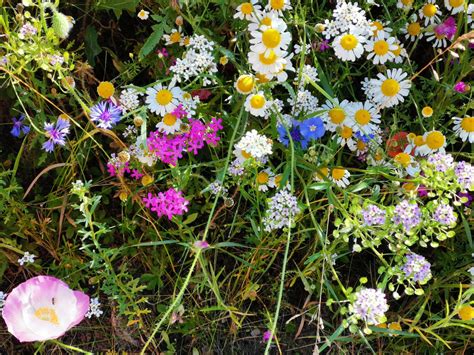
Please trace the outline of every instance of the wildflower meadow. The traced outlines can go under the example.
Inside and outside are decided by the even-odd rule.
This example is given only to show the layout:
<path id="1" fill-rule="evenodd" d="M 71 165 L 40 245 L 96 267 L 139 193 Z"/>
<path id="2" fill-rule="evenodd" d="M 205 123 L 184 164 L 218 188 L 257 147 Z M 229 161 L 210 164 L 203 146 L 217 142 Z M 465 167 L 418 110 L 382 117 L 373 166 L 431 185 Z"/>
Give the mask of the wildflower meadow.
<path id="1" fill-rule="evenodd" d="M 0 354 L 9 354 L 287 354 L 471 354 L 474 348 L 474 213 L 474 102 L 473 98 L 474 2 L 464 0 L 76 0 L 0 0 L 0 295 Z"/>

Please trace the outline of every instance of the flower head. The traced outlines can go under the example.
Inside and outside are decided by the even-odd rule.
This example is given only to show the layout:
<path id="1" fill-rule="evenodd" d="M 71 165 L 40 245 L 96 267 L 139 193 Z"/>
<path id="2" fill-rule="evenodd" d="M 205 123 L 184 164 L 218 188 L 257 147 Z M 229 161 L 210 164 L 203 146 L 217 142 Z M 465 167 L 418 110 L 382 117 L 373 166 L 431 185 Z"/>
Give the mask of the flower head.
<path id="1" fill-rule="evenodd" d="M 97 127 L 105 129 L 110 129 L 116 125 L 120 121 L 122 114 L 122 110 L 117 106 L 110 102 L 106 101 L 102 101 L 91 108 L 90 116 L 92 121 L 96 123 Z"/>
<path id="2" fill-rule="evenodd" d="M 470 90 L 470 86 L 464 82 L 463 81 L 459 81 L 461 82 L 456 83 L 453 88 L 456 92 L 463 94 L 468 92 Z"/>
<path id="3" fill-rule="evenodd" d="M 297 198 L 290 193 L 289 186 L 286 187 L 277 192 L 270 200 L 269 198 L 268 207 L 263 222 L 265 227 L 265 231 L 270 232 L 277 229 L 281 229 L 288 226 L 291 217 L 293 218 L 300 213 L 300 208 L 298 207 Z"/>
<path id="4" fill-rule="evenodd" d="M 174 215 L 182 215 L 188 211 L 187 205 L 190 203 L 184 197 L 182 192 L 178 191 L 173 188 L 171 188 L 164 192 L 160 192 L 156 195 L 149 193 L 147 197 L 143 198 L 143 203 L 144 201 L 146 207 L 150 209 L 151 211 L 156 213 L 158 217 L 166 216 L 170 221 Z"/>
<path id="5" fill-rule="evenodd" d="M 442 202 L 437 206 L 437 207 L 433 215 L 434 220 L 438 222 L 443 225 L 451 226 L 455 225 L 457 220 L 457 216 L 453 209 L 454 208 L 449 205 Z"/>
<path id="6" fill-rule="evenodd" d="M 366 288 L 361 290 L 356 293 L 356 299 L 352 306 L 353 308 L 353 314 L 360 319 L 367 323 L 367 325 L 372 325 L 381 323 L 384 317 L 385 313 L 389 309 L 386 299 L 385 294 L 379 289 Z"/>
<path id="7" fill-rule="evenodd" d="M 422 284 L 426 283 L 431 277 L 431 264 L 427 261 L 425 257 L 414 253 L 406 255 L 406 260 L 404 264 L 401 268 L 401 270 L 405 275 L 405 277 L 411 279 L 415 282 L 418 282 Z"/>
<path id="8" fill-rule="evenodd" d="M 17 120 L 15 117 L 12 118 L 13 122 L 13 127 L 11 131 L 10 132 L 13 136 L 18 138 L 20 135 L 22 131 L 25 135 L 29 133 L 30 129 L 31 128 L 24 123 L 25 115 L 22 114 Z"/>
<path id="9" fill-rule="evenodd" d="M 43 143 L 42 148 L 47 152 L 51 152 L 54 150 L 54 146 L 57 145 L 64 146 L 66 142 L 65 141 L 67 134 L 69 134 L 69 129 L 70 125 L 69 120 L 64 119 L 60 117 L 55 124 L 51 123 L 45 123 L 44 126 L 45 133 L 49 140 Z"/>
<path id="10" fill-rule="evenodd" d="M 324 136 L 325 132 L 325 129 L 323 121 L 318 117 L 315 117 L 304 120 L 301 124 L 300 126 L 300 130 L 301 134 L 307 139 L 310 140 L 315 140 L 320 138 Z"/>
<path id="11" fill-rule="evenodd" d="M 395 224 L 402 224 L 406 231 L 410 231 L 412 228 L 417 226 L 421 221 L 421 211 L 416 202 L 411 202 L 407 200 L 403 200 L 403 201 L 396 205 L 394 213 L 392 220 Z"/>
<path id="12" fill-rule="evenodd" d="M 456 177 L 458 182 L 461 186 L 462 189 L 472 190 L 474 187 L 474 166 L 464 161 L 462 161 L 457 163 L 454 169 Z"/>
<path id="13" fill-rule="evenodd" d="M 375 205 L 368 205 L 367 207 L 362 210 L 363 224 L 366 226 L 381 225 L 385 224 L 386 218 L 386 212 Z"/>

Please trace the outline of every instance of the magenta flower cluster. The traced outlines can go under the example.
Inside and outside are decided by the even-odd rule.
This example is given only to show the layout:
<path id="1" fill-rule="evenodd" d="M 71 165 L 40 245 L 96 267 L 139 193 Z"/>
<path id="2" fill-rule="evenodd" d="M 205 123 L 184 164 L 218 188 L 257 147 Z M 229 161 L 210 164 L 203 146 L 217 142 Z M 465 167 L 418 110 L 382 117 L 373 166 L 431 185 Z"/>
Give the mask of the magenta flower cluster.
<path id="1" fill-rule="evenodd" d="M 442 23 L 436 26 L 434 30 L 437 35 L 440 36 L 446 36 L 450 41 L 454 37 L 457 31 L 456 21 L 454 17 L 450 17 L 447 19 Z"/>
<path id="2" fill-rule="evenodd" d="M 175 166 L 178 160 L 183 157 L 183 152 L 191 152 L 195 155 L 207 144 L 214 146 L 219 142 L 220 138 L 217 134 L 223 128 L 222 123 L 222 119 L 213 118 L 210 123 L 205 124 L 198 120 L 194 119 L 189 119 L 189 130 L 184 133 L 173 135 L 167 135 L 158 131 L 151 132 L 149 138 L 147 139 L 148 149 L 158 157 L 162 162 Z"/>
<path id="3" fill-rule="evenodd" d="M 174 215 L 182 215 L 188 211 L 187 205 L 190 203 L 183 197 L 183 193 L 180 191 L 176 191 L 173 187 L 164 192 L 160 192 L 156 195 L 151 193 L 148 193 L 147 197 L 143 198 L 143 202 L 145 203 L 145 206 L 158 215 L 158 217 L 166 216 L 170 221 Z"/>
<path id="4" fill-rule="evenodd" d="M 129 177 L 135 180 L 137 180 L 141 179 L 144 175 L 137 169 L 130 169 L 129 164 L 129 162 L 127 162 L 123 163 L 118 160 L 114 161 L 112 160 L 107 163 L 107 172 L 108 170 L 110 176 L 115 176 L 122 177 L 126 174 L 125 173 L 129 174 Z"/>

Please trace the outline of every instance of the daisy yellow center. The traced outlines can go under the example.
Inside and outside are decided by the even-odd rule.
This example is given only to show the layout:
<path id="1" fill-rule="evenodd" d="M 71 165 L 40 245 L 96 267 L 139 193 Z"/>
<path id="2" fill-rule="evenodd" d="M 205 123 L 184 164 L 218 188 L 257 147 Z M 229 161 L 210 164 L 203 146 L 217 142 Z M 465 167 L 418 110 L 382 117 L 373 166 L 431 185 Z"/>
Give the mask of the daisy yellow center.
<path id="1" fill-rule="evenodd" d="M 350 139 L 348 138 L 352 137 L 353 131 L 350 127 L 344 126 L 343 127 L 340 133 L 341 137 L 345 139 Z"/>
<path id="2" fill-rule="evenodd" d="M 369 123 L 371 118 L 370 112 L 364 109 L 359 109 L 355 114 L 355 118 L 356 122 L 360 125 L 365 125 Z"/>
<path id="3" fill-rule="evenodd" d="M 422 11 L 424 15 L 424 16 L 428 17 L 432 17 L 436 14 L 437 10 L 436 6 L 432 4 L 426 4 L 425 6 L 424 4 Z"/>
<path id="4" fill-rule="evenodd" d="M 242 92 L 246 93 L 250 92 L 254 88 L 255 82 L 254 78 L 253 77 L 248 75 L 244 75 L 244 76 L 239 77 L 237 81 L 237 88 Z"/>
<path id="5" fill-rule="evenodd" d="M 407 190 L 407 192 L 416 190 L 416 185 L 414 183 L 408 182 L 410 183 L 406 183 L 402 185 L 402 187 L 406 192 Z"/>
<path id="6" fill-rule="evenodd" d="M 423 146 L 425 143 L 423 136 L 419 135 L 414 138 L 414 145 L 418 147 Z"/>
<path id="7" fill-rule="evenodd" d="M 387 42 L 383 40 L 379 40 L 374 43 L 374 45 L 373 49 L 375 53 L 376 54 L 380 56 L 387 54 L 389 50 L 389 46 Z"/>
<path id="8" fill-rule="evenodd" d="M 337 107 L 335 108 L 330 109 L 328 114 L 332 123 L 337 124 L 338 124 L 342 123 L 345 119 L 346 116 L 344 110 L 340 108 Z"/>
<path id="9" fill-rule="evenodd" d="M 351 34 L 346 34 L 341 38 L 340 43 L 342 47 L 343 48 L 348 51 L 353 50 L 358 44 L 359 43 L 357 37 Z"/>
<path id="10" fill-rule="evenodd" d="M 107 81 L 103 82 L 101 82 L 97 88 L 97 91 L 100 97 L 107 99 L 111 97 L 114 93 L 115 89 L 113 84 Z"/>
<path id="11" fill-rule="evenodd" d="M 410 23 L 407 28 L 407 32 L 411 35 L 413 36 L 417 36 L 419 35 L 421 31 L 421 27 L 419 23 L 417 22 L 413 22 L 415 23 Z"/>
<path id="12" fill-rule="evenodd" d="M 281 40 L 281 35 L 278 30 L 274 29 L 268 29 L 263 32 L 262 37 L 262 41 L 266 48 L 275 48 L 280 44 Z"/>
<path id="13" fill-rule="evenodd" d="M 463 5 L 464 1 L 465 0 L 449 0 L 449 4 L 454 8 L 458 7 L 462 5 Z"/>
<path id="14" fill-rule="evenodd" d="M 395 45 L 396 47 L 396 49 L 390 51 L 396 56 L 397 58 L 401 53 L 402 49 L 399 45 Z"/>
<path id="15" fill-rule="evenodd" d="M 422 110 L 422 115 L 425 117 L 431 117 L 433 114 L 433 109 L 429 106 L 425 106 Z"/>
<path id="16" fill-rule="evenodd" d="M 247 2 L 246 2 L 241 5 L 241 11 L 244 15 L 248 15 L 252 14 L 253 10 L 253 7 L 251 3 Z"/>
<path id="17" fill-rule="evenodd" d="M 398 154 L 394 158 L 396 162 L 400 164 L 404 167 L 408 167 L 411 161 L 411 156 L 408 154 L 403 152 Z"/>
<path id="18" fill-rule="evenodd" d="M 462 307 L 461 307 L 458 312 L 459 316 L 462 320 L 469 321 L 473 319 L 474 319 L 474 307 L 470 306 L 471 305 L 467 305 Z"/>
<path id="19" fill-rule="evenodd" d="M 261 24 L 266 26 L 270 26 L 272 25 L 272 21 L 270 17 L 265 17 L 261 20 Z"/>
<path id="20" fill-rule="evenodd" d="M 176 123 L 177 119 L 176 116 L 170 113 L 167 113 L 163 118 L 163 120 L 162 120 L 164 124 L 171 127 L 172 126 Z"/>
<path id="21" fill-rule="evenodd" d="M 178 43 L 181 39 L 181 34 L 178 32 L 174 32 L 170 35 L 169 39 L 170 37 L 170 42 L 174 43 Z"/>
<path id="22" fill-rule="evenodd" d="M 317 172 L 319 176 L 324 177 L 326 177 L 328 175 L 328 171 L 329 172 L 327 167 L 323 167 L 321 168 L 320 168 L 318 172 Z"/>
<path id="23" fill-rule="evenodd" d="M 400 90 L 400 86 L 398 82 L 394 79 L 387 79 L 382 83 L 381 88 L 382 93 L 386 96 L 392 97 L 396 95 Z"/>
<path id="24" fill-rule="evenodd" d="M 247 152 L 244 150 L 242 150 L 241 153 L 244 158 L 247 159 L 251 157 L 251 154 Z"/>
<path id="25" fill-rule="evenodd" d="M 266 65 L 271 65 L 275 63 L 278 58 L 278 57 L 273 50 L 269 50 L 271 51 L 267 51 L 267 55 L 266 57 L 264 53 L 259 54 L 259 58 L 260 62 Z"/>
<path id="26" fill-rule="evenodd" d="M 366 144 L 361 140 L 358 140 L 357 143 L 357 149 L 361 151 L 362 151 L 366 148 Z"/>
<path id="27" fill-rule="evenodd" d="M 265 83 L 270 81 L 266 76 L 266 75 L 261 73 L 257 73 L 256 76 L 258 80 L 259 83 Z"/>
<path id="28" fill-rule="evenodd" d="M 258 184 L 267 184 L 269 181 L 269 174 L 267 172 L 261 171 L 257 176 L 257 180 Z"/>
<path id="29" fill-rule="evenodd" d="M 413 0 L 401 0 L 401 3 L 406 6 L 408 6 L 412 4 L 413 2 Z"/>
<path id="30" fill-rule="evenodd" d="M 183 40 L 184 45 L 187 46 L 190 44 L 190 39 L 191 38 L 187 37 Z"/>
<path id="31" fill-rule="evenodd" d="M 280 186 L 280 184 L 282 180 L 282 178 L 283 178 L 281 174 L 277 175 L 276 175 L 274 180 L 276 185 L 279 186 Z"/>
<path id="32" fill-rule="evenodd" d="M 465 117 L 461 122 L 461 126 L 464 131 L 469 132 L 469 133 L 474 132 L 474 117 Z"/>
<path id="33" fill-rule="evenodd" d="M 277 10 L 282 10 L 285 4 L 285 1 L 283 0 L 270 0 L 270 5 L 272 9 Z"/>
<path id="34" fill-rule="evenodd" d="M 59 325 L 59 320 L 57 315 L 54 309 L 49 307 L 41 307 L 37 309 L 36 310 L 34 314 L 37 318 L 38 318 L 44 321 L 46 321 L 56 325 Z"/>
<path id="35" fill-rule="evenodd" d="M 333 168 L 331 172 L 332 177 L 336 180 L 340 180 L 345 176 L 346 170 L 341 168 Z"/>
<path id="36" fill-rule="evenodd" d="M 258 95 L 254 95 L 250 100 L 250 104 L 252 108 L 256 109 L 260 109 L 264 106 L 266 101 L 263 95 L 256 94 Z"/>
<path id="37" fill-rule="evenodd" d="M 173 99 L 173 95 L 170 90 L 166 89 L 162 89 L 157 92 L 155 98 L 157 103 L 163 106 L 165 106 L 169 104 L 172 100 Z"/>
<path id="38" fill-rule="evenodd" d="M 372 26 L 375 26 L 376 28 L 373 32 L 374 36 L 377 35 L 378 31 L 382 31 L 384 29 L 382 23 L 381 23 L 378 21 L 374 21 L 372 24 Z"/>
<path id="39" fill-rule="evenodd" d="M 441 148 L 444 144 L 445 142 L 445 138 L 443 134 L 442 133 L 437 131 L 433 131 L 428 134 L 426 138 L 426 143 L 430 149 L 434 149 L 433 150 Z"/>

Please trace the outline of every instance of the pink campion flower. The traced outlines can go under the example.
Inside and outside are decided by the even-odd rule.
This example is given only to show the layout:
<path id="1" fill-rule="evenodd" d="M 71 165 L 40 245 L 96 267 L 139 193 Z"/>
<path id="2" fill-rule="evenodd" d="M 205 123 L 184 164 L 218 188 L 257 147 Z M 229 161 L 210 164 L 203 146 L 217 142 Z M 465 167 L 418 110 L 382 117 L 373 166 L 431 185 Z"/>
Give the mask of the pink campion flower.
<path id="1" fill-rule="evenodd" d="M 328 40 L 324 39 L 326 40 L 324 40 L 319 43 L 318 50 L 321 52 L 323 52 L 329 49 L 330 49 L 330 45 Z"/>
<path id="2" fill-rule="evenodd" d="M 133 169 L 131 174 L 130 175 L 133 179 L 137 180 L 141 179 L 144 175 L 145 174 L 140 173 L 140 171 L 136 169 Z"/>
<path id="3" fill-rule="evenodd" d="M 268 330 L 264 332 L 263 337 L 263 342 L 267 342 L 271 339 L 275 337 L 272 336 L 272 334 L 271 330 Z"/>
<path id="4" fill-rule="evenodd" d="M 450 17 L 447 19 L 442 23 L 438 25 L 434 28 L 435 33 L 440 36 L 444 35 L 445 36 L 450 40 L 454 37 L 457 31 L 457 27 L 455 18 L 454 17 Z"/>
<path id="5" fill-rule="evenodd" d="M 469 91 L 470 88 L 469 85 L 468 85 L 462 81 L 461 81 L 457 83 L 453 87 L 456 92 L 463 94 Z"/>
<path id="6" fill-rule="evenodd" d="M 193 244 L 194 247 L 198 249 L 205 249 L 210 247 L 209 243 L 207 241 L 203 241 L 199 240 L 200 241 L 195 241 Z"/>
<path id="7" fill-rule="evenodd" d="M 190 203 L 183 197 L 183 193 L 172 188 L 171 188 L 164 192 L 160 192 L 156 195 L 148 193 L 147 197 L 143 198 L 143 202 L 145 203 L 145 207 L 149 208 L 153 212 L 154 212 L 160 217 L 166 215 L 170 221 L 174 215 L 182 215 L 188 211 L 187 205 Z"/>
<path id="8" fill-rule="evenodd" d="M 49 276 L 36 276 L 20 284 L 9 293 L 5 302 L 2 315 L 9 332 L 13 335 L 21 342 L 43 341 L 60 337 L 67 331 L 82 321 L 89 308 L 89 296 L 80 291 L 72 291 L 67 284 L 57 278 Z"/>
<path id="9" fill-rule="evenodd" d="M 162 48 L 157 50 L 156 49 L 156 53 L 160 56 L 164 57 L 168 57 L 169 55 L 169 54 L 166 48 Z"/>

